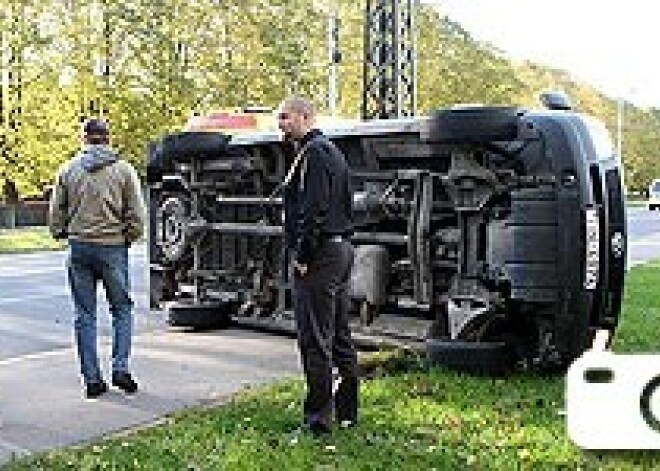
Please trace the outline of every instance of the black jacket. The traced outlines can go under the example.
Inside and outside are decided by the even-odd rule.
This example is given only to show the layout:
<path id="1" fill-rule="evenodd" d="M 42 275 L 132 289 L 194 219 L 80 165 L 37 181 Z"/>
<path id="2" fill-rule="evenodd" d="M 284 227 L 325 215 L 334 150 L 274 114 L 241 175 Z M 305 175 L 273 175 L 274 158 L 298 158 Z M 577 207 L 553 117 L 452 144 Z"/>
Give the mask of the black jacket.
<path id="1" fill-rule="evenodd" d="M 307 145 L 305 156 L 285 190 L 285 228 L 287 243 L 294 252 L 294 259 L 303 264 L 308 264 L 325 241 L 335 235 L 349 236 L 352 232 L 352 197 L 349 168 L 341 151 L 324 136 L 321 131 L 314 129 L 301 140 L 301 146 Z"/>

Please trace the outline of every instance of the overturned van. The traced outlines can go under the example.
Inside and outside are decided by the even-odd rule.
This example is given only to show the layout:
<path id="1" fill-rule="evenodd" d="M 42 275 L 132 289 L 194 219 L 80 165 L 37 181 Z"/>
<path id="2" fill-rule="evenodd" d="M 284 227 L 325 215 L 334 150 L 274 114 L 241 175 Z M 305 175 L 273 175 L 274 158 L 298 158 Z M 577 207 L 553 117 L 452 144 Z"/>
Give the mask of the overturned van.
<path id="1" fill-rule="evenodd" d="M 512 107 L 469 107 L 438 110 L 427 117 L 361 122 L 342 122 L 322 129 L 344 153 L 352 170 L 356 258 L 352 276 L 353 324 L 356 339 L 363 344 L 402 344 L 425 349 L 434 363 L 483 369 L 522 366 L 560 369 L 586 349 L 597 329 L 615 330 L 620 313 L 626 255 L 626 227 L 620 165 L 605 126 L 594 119 L 563 108 L 527 111 Z M 150 219 L 150 285 L 152 309 L 166 308 L 170 325 L 201 328 L 218 327 L 233 323 L 285 331 L 294 330 L 287 249 L 283 243 L 281 196 L 272 194 L 284 177 L 292 155 L 276 132 L 254 132 L 231 136 L 218 132 L 187 132 L 168 135 L 150 145 L 148 159 Z"/>

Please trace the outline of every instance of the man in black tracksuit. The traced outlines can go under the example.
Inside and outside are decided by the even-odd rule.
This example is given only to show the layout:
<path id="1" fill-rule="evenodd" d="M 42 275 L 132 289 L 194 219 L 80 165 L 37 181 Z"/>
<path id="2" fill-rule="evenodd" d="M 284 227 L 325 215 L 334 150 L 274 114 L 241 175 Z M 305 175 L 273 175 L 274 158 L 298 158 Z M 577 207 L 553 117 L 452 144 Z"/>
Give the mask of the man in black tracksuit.
<path id="1" fill-rule="evenodd" d="M 301 358 L 307 384 L 307 395 L 304 405 L 304 424 L 315 434 L 330 432 L 334 408 L 337 422 L 344 426 L 354 425 L 357 421 L 358 391 L 357 358 L 348 323 L 348 288 L 354 253 L 348 238 L 352 231 L 352 196 L 348 166 L 342 154 L 314 125 L 314 109 L 310 102 L 298 97 L 291 97 L 281 104 L 277 121 L 286 139 L 293 141 L 296 157 L 285 182 L 285 230 L 293 267 L 293 299 Z M 340 384 L 333 398 L 332 366 L 338 367 L 341 378 Z"/>

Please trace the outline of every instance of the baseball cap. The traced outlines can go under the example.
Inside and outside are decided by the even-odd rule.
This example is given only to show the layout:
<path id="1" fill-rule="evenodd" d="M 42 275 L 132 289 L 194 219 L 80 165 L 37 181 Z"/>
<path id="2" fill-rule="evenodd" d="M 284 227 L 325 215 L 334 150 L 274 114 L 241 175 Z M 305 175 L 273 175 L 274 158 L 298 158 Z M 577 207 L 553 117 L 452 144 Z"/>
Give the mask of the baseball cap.
<path id="1" fill-rule="evenodd" d="M 108 125 L 104 120 L 96 118 L 90 118 L 85 121 L 83 125 L 83 130 L 84 134 L 89 135 L 105 135 L 109 134 L 109 129 Z"/>

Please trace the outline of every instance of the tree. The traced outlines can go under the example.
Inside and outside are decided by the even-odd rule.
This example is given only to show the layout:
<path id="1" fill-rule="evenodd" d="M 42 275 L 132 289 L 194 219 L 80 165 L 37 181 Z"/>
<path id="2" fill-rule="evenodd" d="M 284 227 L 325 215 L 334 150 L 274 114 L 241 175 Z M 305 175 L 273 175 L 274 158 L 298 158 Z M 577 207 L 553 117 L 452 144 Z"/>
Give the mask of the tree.
<path id="1" fill-rule="evenodd" d="M 343 57 L 338 67 L 339 85 L 338 115 L 358 118 L 362 96 L 365 1 L 337 0 L 133 0 L 122 2 L 106 0 L 0 0 L 0 180 L 12 179 L 22 196 L 40 194 L 51 181 L 54 173 L 79 147 L 79 123 L 94 114 L 110 120 L 113 146 L 142 171 L 146 144 L 167 132 L 179 130 L 193 113 L 252 105 L 276 106 L 287 93 L 298 93 L 314 98 L 322 112 L 326 109 L 328 89 L 327 20 L 329 4 L 335 5 L 341 22 L 338 41 Z M 511 62 L 495 46 L 475 40 L 461 25 L 448 19 L 436 8 L 420 5 L 416 12 L 418 114 L 457 103 L 511 104 L 527 107 L 537 107 L 538 93 L 549 88 L 566 90 L 578 109 L 602 119 L 613 133 L 616 129 L 616 102 L 592 87 L 575 81 L 568 73 L 536 64 Z M 625 103 L 624 156 L 629 186 L 641 189 L 660 173 L 656 155 L 660 137 L 660 110 L 644 110 Z"/>

